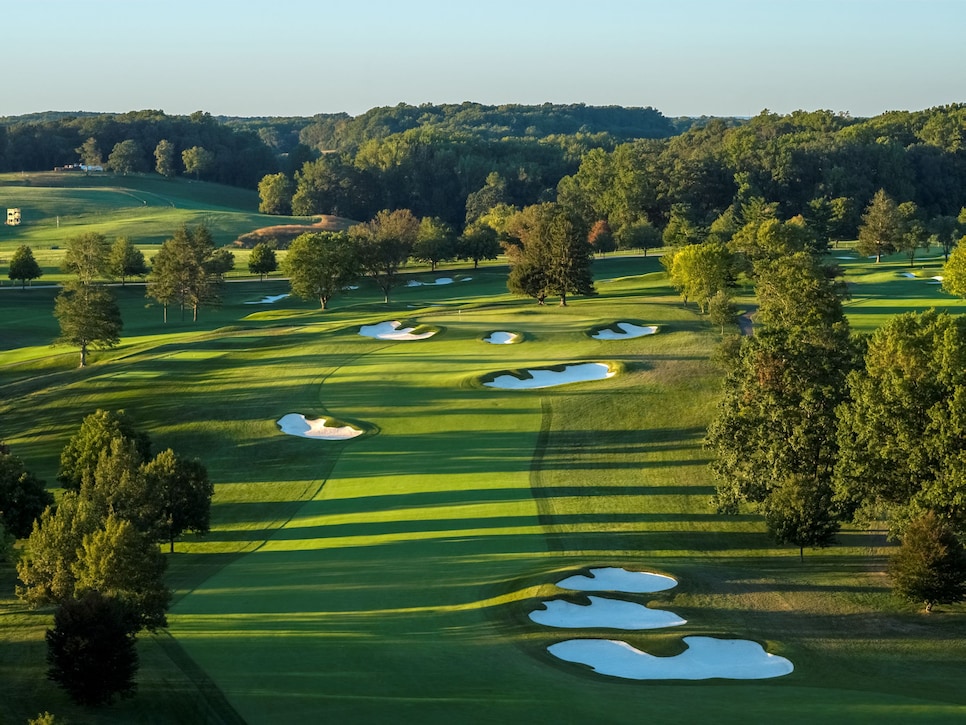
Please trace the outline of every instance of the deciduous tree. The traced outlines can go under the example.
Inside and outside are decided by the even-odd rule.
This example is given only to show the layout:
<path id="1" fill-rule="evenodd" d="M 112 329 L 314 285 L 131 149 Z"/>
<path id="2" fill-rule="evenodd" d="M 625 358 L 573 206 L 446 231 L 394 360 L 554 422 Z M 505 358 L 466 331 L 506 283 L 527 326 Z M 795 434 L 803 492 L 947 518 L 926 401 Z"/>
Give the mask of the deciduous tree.
<path id="1" fill-rule="evenodd" d="M 66 250 L 61 266 L 63 271 L 75 274 L 80 282 L 85 285 L 90 285 L 97 279 L 107 276 L 110 247 L 106 237 L 98 232 L 88 232 L 70 237 L 66 240 Z"/>
<path id="2" fill-rule="evenodd" d="M 83 705 L 94 706 L 110 704 L 116 696 L 131 696 L 136 689 L 135 678 L 139 665 L 135 635 L 136 625 L 132 625 L 129 613 L 124 603 L 95 591 L 89 591 L 80 597 L 65 600 L 57 609 L 54 616 L 54 628 L 46 631 L 48 677 L 66 691 L 73 701 Z"/>
<path id="3" fill-rule="evenodd" d="M 152 630 L 167 626 L 166 611 L 172 595 L 164 583 L 164 573 L 167 563 L 155 543 L 146 535 L 138 531 L 133 523 L 111 513 L 101 527 L 84 536 L 72 567 L 75 579 L 75 597 L 91 590 L 114 598 L 126 604 L 139 628 Z"/>
<path id="4" fill-rule="evenodd" d="M 894 317 L 876 331 L 869 340 L 863 368 L 848 375 L 848 402 L 839 408 L 838 459 L 835 471 L 836 496 L 848 510 L 863 518 L 888 518 L 893 532 L 901 534 L 906 522 L 925 510 L 932 510 L 961 530 L 966 530 L 966 440 L 961 432 L 966 429 L 966 320 L 933 310 L 921 313 L 907 313 Z"/>
<path id="5" fill-rule="evenodd" d="M 453 259 L 456 254 L 455 234 L 451 226 L 437 217 L 424 217 L 420 222 L 413 248 L 412 256 L 416 259 L 430 264 L 431 271 L 435 271 L 439 263 Z"/>
<path id="6" fill-rule="evenodd" d="M 119 308 L 113 294 L 105 288 L 73 283 L 66 285 L 55 301 L 54 313 L 60 325 L 60 335 L 54 343 L 80 348 L 79 368 L 87 365 L 87 356 L 90 349 L 109 349 L 118 345 L 123 324 Z"/>
<path id="7" fill-rule="evenodd" d="M 176 176 L 177 170 L 175 159 L 175 147 L 173 143 L 166 139 L 161 139 L 157 144 L 154 151 L 155 165 L 156 172 L 163 177 L 168 178 L 172 178 Z"/>
<path id="8" fill-rule="evenodd" d="M 8 273 L 8 277 L 12 280 L 20 280 L 22 284 L 22 290 L 28 281 L 39 278 L 43 275 L 43 271 L 33 255 L 32 249 L 28 246 L 24 245 L 20 245 L 11 257 Z"/>
<path id="9" fill-rule="evenodd" d="M 326 309 L 331 298 L 353 282 L 357 277 L 360 268 L 355 245 L 345 232 L 304 233 L 293 241 L 285 258 L 283 267 L 288 277 L 292 293 L 303 299 L 318 299 L 322 310 Z"/>
<path id="10" fill-rule="evenodd" d="M 215 157 L 214 153 L 200 146 L 193 146 L 182 151 L 182 160 L 186 173 L 195 175 L 196 179 L 200 179 L 200 176 L 207 173 L 212 167 L 215 161 Z"/>
<path id="11" fill-rule="evenodd" d="M 258 190 L 260 198 L 259 212 L 265 214 L 286 215 L 292 213 L 293 182 L 283 172 L 264 176 L 258 184 Z"/>
<path id="12" fill-rule="evenodd" d="M 474 264 L 474 269 L 477 269 L 480 261 L 494 259 L 498 257 L 501 250 L 496 231 L 490 226 L 481 223 L 468 226 L 456 241 L 456 258 L 472 260 Z"/>
<path id="13" fill-rule="evenodd" d="M 882 254 L 891 254 L 900 248 L 904 226 L 902 216 L 895 201 L 882 189 L 876 192 L 862 217 L 862 222 L 859 227 L 858 238 L 856 249 L 861 255 L 875 256 L 877 263 L 881 261 Z"/>
<path id="14" fill-rule="evenodd" d="M 148 267 L 143 253 L 131 243 L 130 239 L 122 236 L 116 239 L 109 253 L 107 269 L 109 274 L 115 278 L 120 278 L 124 287 L 127 278 L 133 276 L 143 277 L 149 272 Z"/>
<path id="15" fill-rule="evenodd" d="M 259 242 L 252 250 L 249 257 L 248 265 L 249 273 L 260 275 L 260 281 L 264 281 L 264 276 L 278 270 L 278 264 L 275 249 L 265 242 Z"/>
<path id="16" fill-rule="evenodd" d="M 133 442 L 141 460 L 147 460 L 150 456 L 150 439 L 146 434 L 136 429 L 133 420 L 122 410 L 114 412 L 98 408 L 94 413 L 85 416 L 78 429 L 63 448 L 60 457 L 60 466 L 57 478 L 68 489 L 79 490 L 85 478 L 93 475 L 102 451 L 109 450 L 111 441 L 118 438 Z"/>
<path id="17" fill-rule="evenodd" d="M 144 162 L 143 153 L 137 142 L 131 139 L 118 142 L 114 147 L 108 158 L 108 165 L 111 170 L 118 174 L 125 175 L 138 172 L 144 170 Z"/>
<path id="18" fill-rule="evenodd" d="M 88 168 L 88 174 L 90 167 L 102 166 L 102 157 L 100 148 L 95 138 L 89 136 L 81 146 L 74 150 L 79 155 L 82 164 Z"/>
<path id="19" fill-rule="evenodd" d="M 24 538 L 30 535 L 33 524 L 47 507 L 53 503 L 53 496 L 45 489 L 44 482 L 28 471 L 20 458 L 0 448 L 0 522 L 6 530 L 17 538 Z"/>
<path id="20" fill-rule="evenodd" d="M 164 537 L 173 553 L 175 540 L 187 530 L 203 535 L 209 531 L 210 519 L 210 505 L 214 490 L 206 469 L 199 461 L 185 459 L 178 456 L 170 449 L 166 449 L 145 465 L 142 472 L 146 481 L 145 490 L 158 497 L 160 504 L 160 522 Z"/>
<path id="21" fill-rule="evenodd" d="M 408 209 L 382 210 L 369 222 L 351 227 L 348 233 L 356 248 L 360 271 L 374 282 L 384 294 L 385 302 L 389 303 L 391 290 L 398 284 L 401 269 L 409 259 L 418 234 L 419 222 Z"/>
<path id="22" fill-rule="evenodd" d="M 930 510 L 908 523 L 903 532 L 899 549 L 891 558 L 889 572 L 895 594 L 910 601 L 923 603 L 926 612 L 931 611 L 934 605 L 960 602 L 966 595 L 966 550 L 949 525 Z"/>
<path id="23" fill-rule="evenodd" d="M 682 295 L 685 305 L 691 299 L 696 301 L 703 315 L 710 300 L 718 291 L 727 289 L 732 282 L 734 274 L 734 259 L 725 246 L 716 242 L 706 242 L 701 244 L 686 245 L 666 254 L 662 261 L 668 272 L 670 282 Z"/>

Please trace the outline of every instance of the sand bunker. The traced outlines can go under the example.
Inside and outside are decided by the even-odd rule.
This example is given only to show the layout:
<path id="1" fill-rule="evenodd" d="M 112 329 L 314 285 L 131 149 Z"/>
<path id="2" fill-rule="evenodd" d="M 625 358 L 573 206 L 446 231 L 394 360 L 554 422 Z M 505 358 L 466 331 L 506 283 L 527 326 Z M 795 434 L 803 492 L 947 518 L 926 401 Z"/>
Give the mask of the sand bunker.
<path id="1" fill-rule="evenodd" d="M 525 371 L 532 377 L 521 379 L 509 374 L 500 375 L 490 382 L 483 383 L 484 386 L 505 389 L 535 389 L 556 386 L 570 383 L 600 380 L 611 377 L 615 374 L 605 363 L 585 363 L 565 367 L 563 371 L 557 371 L 546 369 L 532 369 Z"/>
<path id="2" fill-rule="evenodd" d="M 579 575 L 571 576 L 557 583 L 558 587 L 582 591 L 609 591 L 631 593 L 651 593 L 668 590 L 677 585 L 677 581 L 671 577 L 648 572 L 632 571 L 615 567 L 590 569 L 591 576 Z"/>
<path id="3" fill-rule="evenodd" d="M 624 332 L 618 332 L 611 329 L 604 329 L 600 330 L 592 336 L 594 339 L 603 340 L 618 340 L 635 338 L 648 335 L 655 334 L 658 328 L 655 326 L 640 326 L 625 322 L 619 322 L 615 325 Z"/>
<path id="4" fill-rule="evenodd" d="M 484 342 L 492 344 L 512 344 L 520 339 L 520 335 L 516 333 L 499 331 L 491 333 L 488 337 L 484 338 Z"/>
<path id="5" fill-rule="evenodd" d="M 284 293 L 286 294 L 274 295 L 266 296 L 259 300 L 255 301 L 246 302 L 245 304 L 272 304 L 282 299 L 289 297 L 291 293 Z"/>
<path id="6" fill-rule="evenodd" d="M 353 438 L 362 435 L 364 431 L 355 428 L 351 426 L 331 427 L 325 425 L 327 419 L 323 418 L 308 421 L 303 415 L 292 413 L 282 417 L 277 423 L 283 433 L 296 436 L 321 440 L 343 440 Z"/>
<path id="7" fill-rule="evenodd" d="M 407 287 L 430 286 L 445 285 L 452 284 L 454 280 L 448 277 L 437 278 L 434 282 L 423 282 L 416 280 L 411 280 L 407 283 Z"/>
<path id="8" fill-rule="evenodd" d="M 929 282 L 931 284 L 942 284 L 943 280 L 944 280 L 943 276 L 933 276 Z"/>
<path id="9" fill-rule="evenodd" d="M 401 328 L 401 322 L 397 321 L 388 321 L 373 325 L 360 326 L 359 335 L 384 340 L 420 340 L 429 338 L 436 334 L 435 330 L 430 331 L 418 334 L 413 334 L 414 327 Z"/>
<path id="10" fill-rule="evenodd" d="M 542 625 L 560 628 L 607 628 L 625 630 L 643 630 L 683 625 L 687 621 L 670 611 L 654 609 L 635 603 L 599 597 L 589 596 L 590 605 L 580 605 L 562 600 L 552 600 L 543 602 L 544 610 L 535 610 L 528 615 L 531 620 Z"/>
<path id="11" fill-rule="evenodd" d="M 562 660 L 588 665 L 600 674 L 638 680 L 660 680 L 671 679 L 694 680 L 717 678 L 746 680 L 771 678 L 786 675 L 793 671 L 793 664 L 785 658 L 767 653 L 758 643 L 745 640 L 721 640 L 716 638 L 691 636 L 683 639 L 689 649 L 674 657 L 656 657 L 641 651 L 622 641 L 585 639 L 564 641 L 547 647 L 550 653 Z"/>
<path id="12" fill-rule="evenodd" d="M 915 273 L 908 272 L 904 272 L 900 273 L 900 276 L 906 278 L 916 278 L 917 275 L 913 274 Z"/>

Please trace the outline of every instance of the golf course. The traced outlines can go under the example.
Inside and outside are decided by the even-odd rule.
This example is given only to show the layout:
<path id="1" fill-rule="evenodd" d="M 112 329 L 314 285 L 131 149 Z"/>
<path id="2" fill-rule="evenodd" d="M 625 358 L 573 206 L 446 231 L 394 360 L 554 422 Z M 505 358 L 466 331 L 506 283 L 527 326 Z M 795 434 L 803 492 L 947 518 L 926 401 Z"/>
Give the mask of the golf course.
<path id="1" fill-rule="evenodd" d="M 0 563 L 0 723 L 21 723 L 47 709 L 75 723 L 382 723 L 961 722 L 965 715 L 966 607 L 945 605 L 928 614 L 892 595 L 885 567 L 892 548 L 883 525 L 844 525 L 833 547 L 813 550 L 773 544 L 759 516 L 718 514 L 709 502 L 715 487 L 703 438 L 721 394 L 723 371 L 715 356 L 724 334 L 673 290 L 656 254 L 598 256 L 593 265 L 596 294 L 543 305 L 507 292 L 507 260 L 445 263 L 440 269 L 408 265 L 389 303 L 370 281 L 333 298 L 326 309 L 293 296 L 279 273 L 262 280 L 244 274 L 247 250 L 239 249 L 218 307 L 202 307 L 196 323 L 145 298 L 144 284 L 114 285 L 124 323 L 119 346 L 90 354 L 88 367 L 77 369 L 77 349 L 51 346 L 59 331 L 53 310 L 62 240 L 83 230 L 130 236 L 148 256 L 182 223 L 207 223 L 220 245 L 279 218 L 255 214 L 252 197 L 210 184 L 113 178 L 45 188 L 3 175 L 0 204 L 33 210 L 36 225 L 0 231 L 0 439 L 55 491 L 60 451 L 86 416 L 98 409 L 124 410 L 159 451 L 169 447 L 203 462 L 215 487 L 208 535 L 186 535 L 167 556 L 172 599 L 166 630 L 139 635 L 138 694 L 94 711 L 76 705 L 46 677 L 44 632 L 52 625 L 52 608 L 31 610 L 15 597 L 16 567 Z M 830 253 L 850 287 L 845 309 L 854 331 L 871 332 L 897 313 L 934 308 L 960 314 L 966 306 L 935 283 L 944 261 L 934 248 L 910 267 L 907 257 L 859 258 L 848 241 Z M 644 679 L 610 674 L 553 652 L 565 640 L 613 640 L 662 660 L 730 640 L 789 665 L 755 677 L 711 669 L 709 676 Z M 637 617 L 641 608 L 672 613 L 652 627 L 617 628 L 592 617 L 565 628 L 544 623 L 550 610 L 598 607 L 600 596 Z M 564 585 L 573 576 L 592 582 L 609 569 L 661 575 L 658 589 Z M 6 277 L 8 258 L 20 244 L 31 245 L 46 274 L 24 289 Z M 735 298 L 743 312 L 756 304 L 747 286 Z"/>

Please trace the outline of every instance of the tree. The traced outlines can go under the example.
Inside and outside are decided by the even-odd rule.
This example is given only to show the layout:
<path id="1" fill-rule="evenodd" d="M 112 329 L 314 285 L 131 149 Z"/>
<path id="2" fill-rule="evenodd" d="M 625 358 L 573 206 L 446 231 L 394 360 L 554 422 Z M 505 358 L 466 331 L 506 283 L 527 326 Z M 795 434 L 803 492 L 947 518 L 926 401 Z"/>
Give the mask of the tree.
<path id="1" fill-rule="evenodd" d="M 491 172 L 487 176 L 483 187 L 467 196 L 465 221 L 467 225 L 474 223 L 491 209 L 499 204 L 508 202 L 507 184 L 505 179 L 497 172 Z"/>
<path id="2" fill-rule="evenodd" d="M 823 548 L 833 543 L 840 524 L 833 515 L 832 490 L 827 482 L 813 476 L 792 474 L 774 487 L 763 506 L 766 525 L 769 533 L 778 544 L 792 544 L 799 548 L 800 559 L 804 558 L 804 547 Z"/>
<path id="3" fill-rule="evenodd" d="M 620 226 L 615 235 L 617 248 L 621 250 L 641 249 L 645 257 L 649 248 L 655 248 L 662 245 L 662 233 L 646 219 L 639 219 Z"/>
<path id="4" fill-rule="evenodd" d="M 613 252 L 616 248 L 616 242 L 609 225 L 606 220 L 598 220 L 592 227 L 588 235 L 588 242 L 593 249 L 594 253 L 604 255 L 609 252 Z"/>
<path id="5" fill-rule="evenodd" d="M 164 573 L 167 562 L 151 538 L 137 530 L 133 523 L 110 513 L 101 527 L 84 536 L 72 567 L 75 579 L 75 597 L 91 590 L 115 598 L 127 606 L 137 627 L 152 630 L 167 626 L 166 611 L 172 595 L 164 584 Z"/>
<path id="6" fill-rule="evenodd" d="M 909 257 L 910 267 L 914 266 L 915 255 L 920 248 L 928 250 L 929 240 L 925 226 L 919 218 L 917 207 L 914 202 L 904 202 L 898 205 L 897 210 L 902 220 L 902 225 L 898 248 Z"/>
<path id="7" fill-rule="evenodd" d="M 706 242 L 701 244 L 687 245 L 665 255 L 662 261 L 667 270 L 671 284 L 681 292 L 685 306 L 689 299 L 695 299 L 703 315 L 710 300 L 717 292 L 727 289 L 733 277 L 733 258 L 724 245 L 716 242 Z"/>
<path id="8" fill-rule="evenodd" d="M 835 472 L 836 497 L 847 511 L 860 519 L 888 519 L 893 533 L 901 533 L 905 523 L 927 509 L 935 512 L 962 532 L 966 527 L 966 440 L 961 433 L 966 427 L 966 319 L 932 311 L 897 315 L 875 331 L 869 340 L 863 368 L 848 375 L 848 400 L 839 410 L 838 442 L 839 454 Z"/>
<path id="9" fill-rule="evenodd" d="M 927 226 L 927 230 L 942 247 L 945 261 L 948 261 L 951 252 L 960 240 L 964 230 L 963 225 L 966 221 L 966 209 L 965 207 L 958 217 L 950 215 L 942 215 L 932 218 Z"/>
<path id="10" fill-rule="evenodd" d="M 468 259 L 473 261 L 476 270 L 481 260 L 496 259 L 501 250 L 496 231 L 491 227 L 482 223 L 470 225 L 456 240 L 456 255 L 458 259 Z"/>
<path id="11" fill-rule="evenodd" d="M 966 244 L 957 244 L 948 256 L 942 272 L 942 287 L 947 292 L 962 298 L 966 298 Z"/>
<path id="12" fill-rule="evenodd" d="M 20 458 L 0 449 L 0 523 L 6 531 L 18 538 L 26 538 L 31 532 L 33 523 L 54 500 L 52 495 L 45 489 L 44 482 L 28 471 Z"/>
<path id="13" fill-rule="evenodd" d="M 954 603 L 966 598 L 966 551 L 952 529 L 932 511 L 928 511 L 905 526 L 899 549 L 891 558 L 889 569 L 894 591 L 898 596 L 913 602 L 921 602 L 928 613 L 934 605 Z"/>
<path id="14" fill-rule="evenodd" d="M 701 231 L 690 218 L 691 210 L 684 204 L 673 204 L 671 210 L 668 223 L 663 232 L 663 240 L 664 246 L 676 247 L 699 243 L 701 239 Z"/>
<path id="15" fill-rule="evenodd" d="M 417 260 L 429 263 L 432 271 L 436 271 L 437 266 L 440 262 L 452 259 L 456 255 L 454 231 L 451 226 L 437 217 L 424 217 L 420 222 L 413 248 L 412 255 Z"/>
<path id="16" fill-rule="evenodd" d="M 286 215 L 292 213 L 293 183 L 283 172 L 264 176 L 258 184 L 258 190 L 260 198 L 259 212 L 265 214 Z"/>
<path id="17" fill-rule="evenodd" d="M 162 139 L 158 142 L 154 151 L 155 165 L 155 169 L 158 174 L 165 178 L 172 178 L 176 176 L 177 170 L 175 163 L 175 147 L 173 143 L 166 139 Z"/>
<path id="18" fill-rule="evenodd" d="M 74 595 L 76 580 L 74 565 L 85 536 L 94 531 L 103 523 L 103 512 L 95 503 L 74 491 L 68 491 L 60 499 L 56 508 L 49 505 L 34 524 L 31 533 L 25 544 L 23 554 L 17 563 L 17 572 L 20 583 L 16 588 L 16 595 L 32 607 L 55 604 Z"/>
<path id="19" fill-rule="evenodd" d="M 109 275 L 114 278 L 120 278 L 124 286 L 127 277 L 134 276 L 144 277 L 149 271 L 143 253 L 132 244 L 129 238 L 121 236 L 117 238 L 111 248 L 108 258 L 107 270 Z"/>
<path id="20" fill-rule="evenodd" d="M 54 616 L 54 628 L 46 631 L 48 678 L 63 688 L 74 701 L 82 705 L 97 706 L 111 703 L 116 695 L 131 696 L 136 689 L 135 677 L 138 667 L 135 633 L 127 608 L 123 603 L 95 591 L 90 591 L 78 598 L 65 600 L 57 609 Z"/>
<path id="21" fill-rule="evenodd" d="M 721 289 L 708 300 L 708 313 L 710 322 L 715 325 L 719 326 L 721 334 L 723 335 L 725 325 L 734 323 L 737 312 L 731 297 L 727 290 Z"/>
<path id="22" fill-rule="evenodd" d="M 322 310 L 326 309 L 331 298 L 355 280 L 359 271 L 357 251 L 348 234 L 343 232 L 304 233 L 293 241 L 285 258 L 283 267 L 289 278 L 292 293 L 303 299 L 318 299 Z"/>
<path id="23" fill-rule="evenodd" d="M 902 216 L 896 204 L 884 190 L 880 189 L 876 192 L 862 217 L 862 222 L 859 227 L 856 250 L 863 255 L 876 257 L 876 263 L 880 262 L 883 254 L 890 254 L 900 248 L 904 226 Z"/>
<path id="24" fill-rule="evenodd" d="M 542 305 L 547 296 L 559 296 L 561 306 L 566 306 L 568 295 L 578 294 L 589 295 L 595 294 L 591 266 L 593 262 L 592 250 L 587 240 L 587 231 L 581 220 L 571 211 L 557 204 L 548 203 L 524 208 L 510 226 L 515 241 L 505 246 L 511 265 L 507 285 L 511 292 L 533 297 Z"/>
<path id="25" fill-rule="evenodd" d="M 91 137 L 85 140 L 81 146 L 74 150 L 80 156 L 81 162 L 86 168 L 86 173 L 90 172 L 91 167 L 99 167 L 102 163 L 102 157 L 100 149 L 95 138 Z"/>
<path id="26" fill-rule="evenodd" d="M 195 175 L 196 179 L 200 179 L 200 176 L 207 173 L 212 167 L 215 161 L 215 154 L 201 146 L 194 146 L 182 151 L 182 160 L 186 173 Z"/>
<path id="27" fill-rule="evenodd" d="M 11 257 L 8 273 L 8 277 L 12 280 L 20 280 L 22 284 L 22 289 L 25 288 L 26 282 L 31 280 L 40 278 L 43 274 L 43 271 L 35 259 L 30 247 L 25 245 L 20 245 Z"/>
<path id="28" fill-rule="evenodd" d="M 170 448 L 160 453 L 143 467 L 143 474 L 146 480 L 145 489 L 160 499 L 161 527 L 173 553 L 175 540 L 187 530 L 203 535 L 209 531 L 210 519 L 210 505 L 214 490 L 204 466 L 196 460 L 189 460 L 178 457 Z"/>
<path id="29" fill-rule="evenodd" d="M 60 336 L 55 340 L 55 344 L 66 345 L 80 348 L 80 358 L 79 367 L 86 367 L 87 357 L 89 349 L 109 349 L 119 345 L 122 322 L 119 308 L 113 295 L 108 289 L 69 282 L 55 300 L 54 314 L 60 325 Z"/>
<path id="30" fill-rule="evenodd" d="M 273 247 L 266 243 L 260 242 L 254 246 L 249 256 L 248 269 L 251 274 L 258 274 L 261 282 L 266 274 L 270 274 L 278 269 L 278 264 L 275 251 Z"/>
<path id="31" fill-rule="evenodd" d="M 137 430 L 131 418 L 122 409 L 114 412 L 98 408 L 94 413 L 85 416 L 78 429 L 63 448 L 60 457 L 60 466 L 57 478 L 66 489 L 79 490 L 84 479 L 93 475 L 102 451 L 109 450 L 111 441 L 118 438 L 133 442 L 141 460 L 147 460 L 150 456 L 150 439 L 146 434 Z"/>
<path id="32" fill-rule="evenodd" d="M 234 269 L 235 265 L 234 254 L 229 250 L 224 247 L 216 250 L 213 250 L 203 263 L 204 268 L 208 275 L 223 280 L 225 275 Z"/>
<path id="33" fill-rule="evenodd" d="M 90 285 L 98 278 L 107 276 L 110 247 L 105 236 L 97 232 L 88 232 L 70 237 L 66 240 L 66 250 L 61 266 L 63 271 L 75 274 L 82 285 Z"/>
<path id="34" fill-rule="evenodd" d="M 837 409 L 848 397 L 845 382 L 848 372 L 857 366 L 858 352 L 843 314 L 837 287 L 809 253 L 801 252 L 786 258 L 764 259 L 757 264 L 760 307 L 754 336 L 742 338 L 738 352 L 730 361 L 723 397 L 708 430 L 706 442 L 713 454 L 711 467 L 716 479 L 715 504 L 720 512 L 738 513 L 744 503 L 764 514 L 770 533 L 778 542 L 807 546 L 827 545 L 837 529 L 838 508 L 832 506 L 833 480 L 837 458 Z"/>
<path id="35" fill-rule="evenodd" d="M 163 305 L 165 323 L 167 319 L 167 305 L 177 301 L 180 305 L 182 321 L 185 308 L 190 306 L 193 313 L 193 321 L 197 321 L 199 307 L 216 304 L 220 301 L 220 289 L 224 272 L 233 267 L 233 257 L 226 249 L 216 252 L 210 231 L 203 224 L 192 228 L 185 224 L 177 230 L 172 238 L 165 241 L 152 261 L 152 270 L 145 294 Z"/>
<path id="36" fill-rule="evenodd" d="M 136 141 L 128 139 L 115 144 L 113 149 L 108 158 L 108 166 L 116 173 L 123 175 L 138 172 L 143 170 L 144 164 L 143 153 Z"/>
<path id="37" fill-rule="evenodd" d="M 408 209 L 382 210 L 369 222 L 351 227 L 349 233 L 357 252 L 357 258 L 361 272 L 372 280 L 384 294 L 385 302 L 389 303 L 391 290 L 398 284 L 400 271 L 410 258 L 419 231 L 419 222 Z"/>

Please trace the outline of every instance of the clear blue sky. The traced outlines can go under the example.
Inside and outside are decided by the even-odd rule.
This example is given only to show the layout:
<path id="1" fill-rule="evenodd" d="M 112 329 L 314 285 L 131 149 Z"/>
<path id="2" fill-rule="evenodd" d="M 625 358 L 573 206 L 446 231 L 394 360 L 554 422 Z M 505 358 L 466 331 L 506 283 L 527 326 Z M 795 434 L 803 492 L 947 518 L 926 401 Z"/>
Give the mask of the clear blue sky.
<path id="1" fill-rule="evenodd" d="M 0 116 L 50 110 L 119 112 L 149 108 L 179 115 L 202 109 L 216 115 L 301 115 L 345 111 L 355 116 L 373 106 L 474 101 L 488 104 L 553 102 L 655 107 L 667 115 L 753 115 L 766 108 L 776 112 L 823 108 L 863 117 L 897 109 L 914 110 L 966 100 L 966 0 L 511 0 L 399 0 L 4 0 L 0 5 L 0 67 L 4 79 Z"/>

